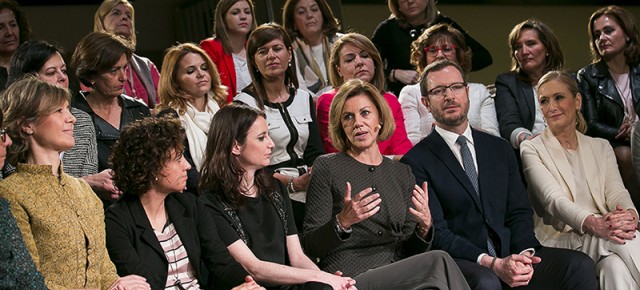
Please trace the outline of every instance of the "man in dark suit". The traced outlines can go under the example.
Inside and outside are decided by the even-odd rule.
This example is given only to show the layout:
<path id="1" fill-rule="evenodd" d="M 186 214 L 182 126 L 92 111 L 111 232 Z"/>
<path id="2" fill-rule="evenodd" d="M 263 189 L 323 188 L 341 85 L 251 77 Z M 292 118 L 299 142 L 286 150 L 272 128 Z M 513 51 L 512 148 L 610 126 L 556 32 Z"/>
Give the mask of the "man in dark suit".
<path id="1" fill-rule="evenodd" d="M 511 146 L 504 140 L 473 129 L 468 125 L 467 114 L 469 106 L 468 89 L 463 71 L 457 64 L 446 60 L 431 64 L 425 70 L 421 84 L 423 101 L 436 121 L 434 130 L 403 157 L 401 162 L 410 165 L 418 183 L 428 182 L 429 200 L 435 232 L 433 247 L 444 250 L 455 259 L 472 289 L 496 289 L 525 286 L 529 289 L 596 289 L 596 276 L 593 262 L 587 255 L 571 250 L 542 247 L 534 235 L 532 213 Z"/>

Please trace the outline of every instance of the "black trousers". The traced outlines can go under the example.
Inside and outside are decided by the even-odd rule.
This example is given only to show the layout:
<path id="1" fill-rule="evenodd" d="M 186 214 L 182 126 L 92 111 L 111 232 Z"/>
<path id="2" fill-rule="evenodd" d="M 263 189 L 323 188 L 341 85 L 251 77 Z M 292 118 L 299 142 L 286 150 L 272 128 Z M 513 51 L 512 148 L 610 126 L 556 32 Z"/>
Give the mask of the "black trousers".
<path id="1" fill-rule="evenodd" d="M 532 278 L 527 286 L 518 287 L 517 289 L 533 289 L 548 290 L 557 289 L 567 290 L 571 289 L 580 290 L 597 290 L 597 285 L 595 267 L 592 259 L 584 253 L 572 250 L 548 247 L 542 247 L 536 251 L 536 256 L 540 257 L 542 261 L 534 266 L 534 273 Z M 512 289 L 498 278 L 499 277 L 491 270 L 478 264 L 474 261 L 455 259 L 455 260 L 466 279 L 471 289 L 478 290 L 491 290 Z"/>

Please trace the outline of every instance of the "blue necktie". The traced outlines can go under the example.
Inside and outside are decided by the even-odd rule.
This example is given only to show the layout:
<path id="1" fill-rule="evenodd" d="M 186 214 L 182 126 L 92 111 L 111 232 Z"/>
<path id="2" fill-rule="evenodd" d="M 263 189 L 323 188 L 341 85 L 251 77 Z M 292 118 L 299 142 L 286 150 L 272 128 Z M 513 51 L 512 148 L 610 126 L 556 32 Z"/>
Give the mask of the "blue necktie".
<path id="1" fill-rule="evenodd" d="M 460 145 L 460 151 L 463 163 L 464 170 L 466 174 L 471 182 L 475 190 L 476 195 L 479 197 L 479 191 L 478 178 L 477 173 L 475 167 L 475 163 L 472 156 L 467 144 L 467 138 L 461 135 L 457 138 L 456 143 Z M 490 255 L 496 257 L 496 253 L 494 244 L 488 236 L 487 239 L 487 249 Z"/>

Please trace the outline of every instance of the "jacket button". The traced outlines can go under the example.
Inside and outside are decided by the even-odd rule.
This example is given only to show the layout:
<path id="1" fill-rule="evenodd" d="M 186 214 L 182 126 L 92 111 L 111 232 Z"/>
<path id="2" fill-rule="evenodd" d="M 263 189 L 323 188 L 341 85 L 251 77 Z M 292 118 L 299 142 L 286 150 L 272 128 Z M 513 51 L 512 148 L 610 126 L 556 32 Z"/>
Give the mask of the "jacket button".
<path id="1" fill-rule="evenodd" d="M 377 234 L 380 236 L 382 236 L 383 232 L 382 234 L 382 231 L 378 231 Z"/>
<path id="2" fill-rule="evenodd" d="M 372 192 L 376 192 L 377 191 L 377 187 L 375 186 L 376 185 L 372 186 Z"/>
<path id="3" fill-rule="evenodd" d="M 371 172 L 375 171 L 375 167 L 369 167 L 368 171 L 369 169 L 369 172 Z"/>

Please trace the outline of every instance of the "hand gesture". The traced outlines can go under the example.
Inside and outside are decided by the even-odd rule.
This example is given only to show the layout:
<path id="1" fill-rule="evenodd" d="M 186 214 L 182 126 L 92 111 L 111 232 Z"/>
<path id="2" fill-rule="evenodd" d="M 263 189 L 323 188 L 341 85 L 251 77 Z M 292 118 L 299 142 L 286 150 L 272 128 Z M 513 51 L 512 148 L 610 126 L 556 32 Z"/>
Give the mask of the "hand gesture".
<path id="1" fill-rule="evenodd" d="M 423 182 L 422 187 L 417 186 L 419 185 L 414 185 L 412 201 L 414 208 L 409 208 L 410 213 L 417 218 L 419 226 L 427 231 L 431 227 L 432 221 L 428 204 L 428 187 L 427 182 Z"/>
<path id="2" fill-rule="evenodd" d="M 310 182 L 311 175 L 312 171 L 312 167 L 309 167 L 309 170 L 300 176 L 293 179 L 293 186 L 296 191 L 306 191 Z"/>
<path id="3" fill-rule="evenodd" d="M 379 204 L 381 201 L 379 193 L 369 194 L 372 192 L 372 188 L 367 188 L 358 193 L 352 199 L 351 194 L 351 186 L 348 181 L 346 184 L 346 189 L 344 198 L 342 211 L 338 215 L 338 221 L 343 228 L 349 228 L 354 224 L 358 223 L 368 218 L 378 212 L 380 208 Z"/>
<path id="4" fill-rule="evenodd" d="M 130 275 L 118 278 L 108 289 L 111 290 L 151 290 L 150 285 L 147 283 L 145 278 L 137 275 Z"/>
<path id="5" fill-rule="evenodd" d="M 257 284 L 257 282 L 255 282 L 251 276 L 247 276 L 245 277 L 245 281 L 244 283 L 233 288 L 231 289 L 234 290 L 264 290 L 265 288 Z"/>
<path id="6" fill-rule="evenodd" d="M 529 257 L 525 255 L 519 255 L 513 254 L 503 259 L 499 258 L 495 261 L 493 270 L 501 280 L 511 287 L 527 286 L 534 272 L 532 265 L 540 262 L 541 261 L 539 257 Z"/>

